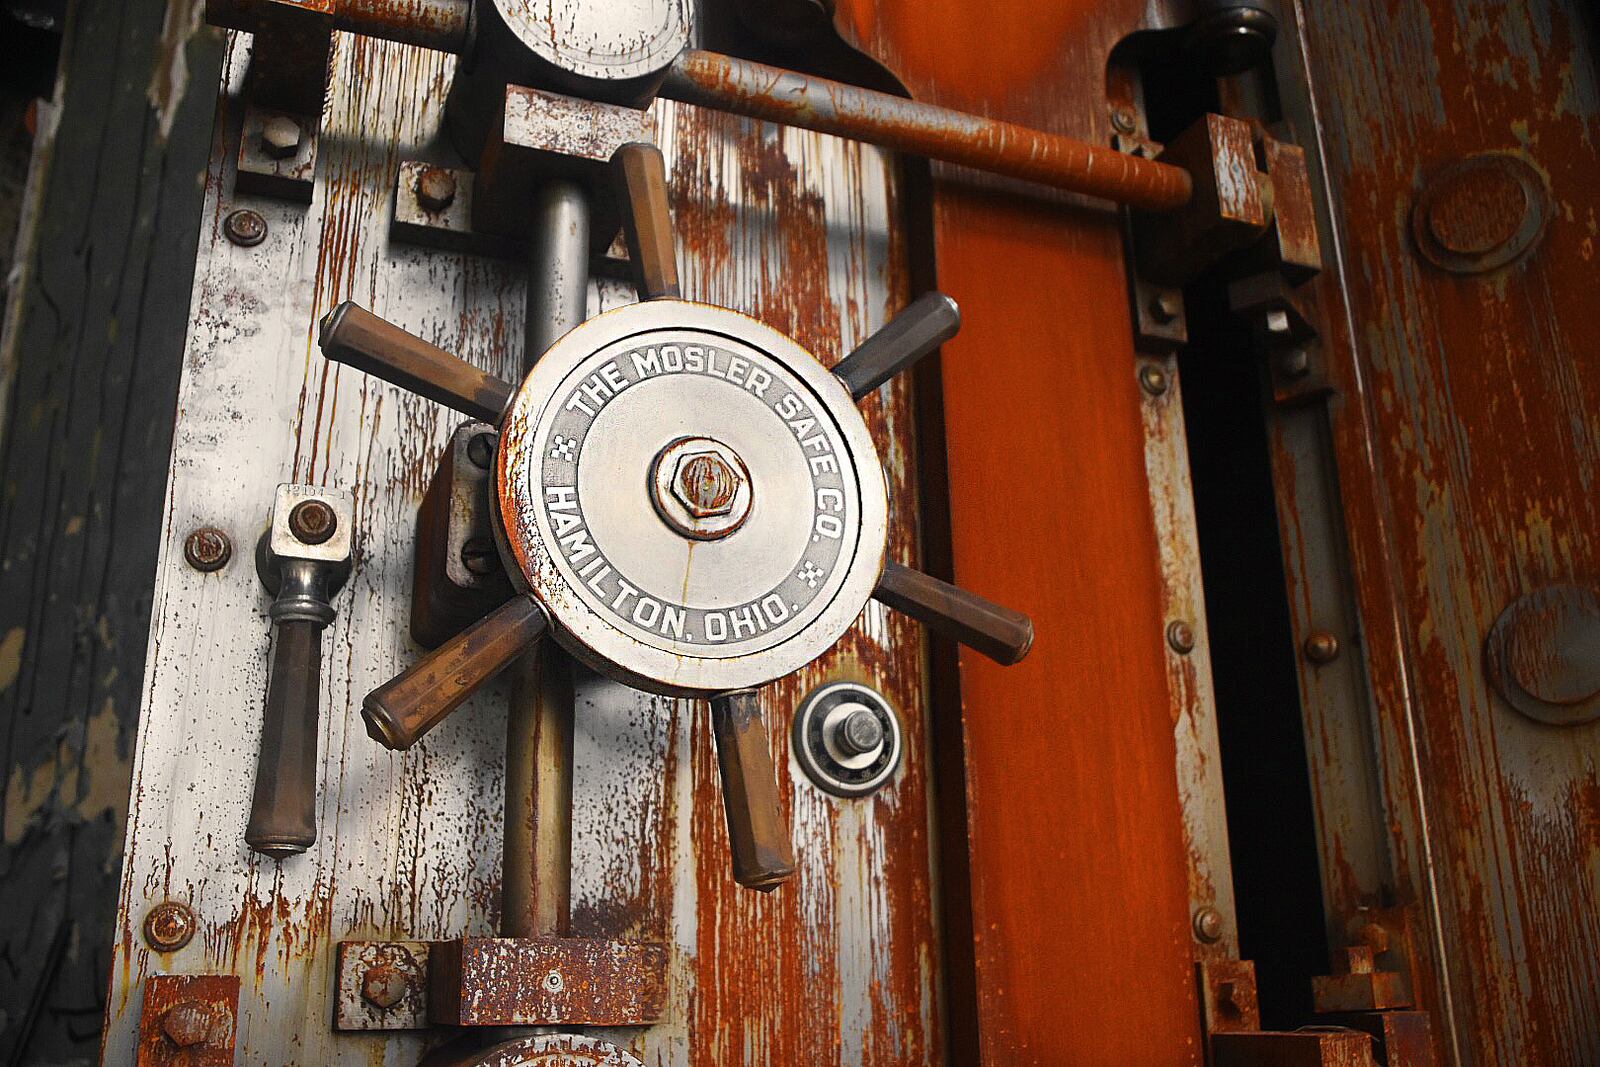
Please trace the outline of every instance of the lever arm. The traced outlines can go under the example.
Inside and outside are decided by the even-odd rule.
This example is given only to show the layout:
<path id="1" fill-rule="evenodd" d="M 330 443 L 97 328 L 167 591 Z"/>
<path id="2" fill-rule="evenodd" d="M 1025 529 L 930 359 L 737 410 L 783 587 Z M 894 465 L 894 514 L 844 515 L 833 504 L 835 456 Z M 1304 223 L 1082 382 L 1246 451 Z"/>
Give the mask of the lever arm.
<path id="1" fill-rule="evenodd" d="M 1033 621 L 1026 615 L 990 601 L 971 592 L 891 561 L 887 565 L 873 595 L 875 599 L 920 621 L 934 631 L 968 646 L 1003 665 L 1013 665 L 1021 661 L 1031 648 L 1034 636 Z"/>
<path id="2" fill-rule="evenodd" d="M 401 674 L 369 693 L 363 704 L 363 716 L 371 736 L 392 751 L 408 749 L 473 694 L 542 637 L 548 626 L 546 614 L 530 595 L 520 594 L 443 644 Z"/>
<path id="3" fill-rule="evenodd" d="M 940 292 L 934 291 L 922 295 L 833 367 L 833 371 L 857 401 L 955 336 L 960 327 L 960 311 L 954 300 Z"/>
<path id="4" fill-rule="evenodd" d="M 321 322 L 319 344 L 326 358 L 343 363 L 452 408 L 475 419 L 497 424 L 515 392 L 512 385 L 346 300 L 333 309 Z"/>
<path id="5" fill-rule="evenodd" d="M 742 886 L 766 892 L 774 889 L 794 874 L 795 862 L 787 823 L 778 804 L 778 788 L 767 729 L 762 719 L 758 696 L 753 689 L 718 694 L 711 702 L 712 725 L 716 743 L 735 880 Z"/>
<path id="6" fill-rule="evenodd" d="M 681 292 L 675 254 L 675 242 L 667 195 L 664 159 L 658 148 L 648 143 L 635 142 L 622 145 L 611 158 L 620 196 L 628 208 L 624 216 L 624 231 L 640 299 L 678 298 Z"/>

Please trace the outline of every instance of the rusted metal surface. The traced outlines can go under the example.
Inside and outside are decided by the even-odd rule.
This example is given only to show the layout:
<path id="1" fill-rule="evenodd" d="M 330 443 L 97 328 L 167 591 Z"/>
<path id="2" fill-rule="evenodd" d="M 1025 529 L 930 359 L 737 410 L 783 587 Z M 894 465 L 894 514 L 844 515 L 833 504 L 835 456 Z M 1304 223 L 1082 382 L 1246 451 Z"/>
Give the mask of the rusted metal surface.
<path id="1" fill-rule="evenodd" d="M 1512 707 L 1535 720 L 1556 725 L 1578 725 L 1600 719 L 1600 593 L 1593 587 L 1555 584 L 1531 592 L 1510 603 L 1494 622 L 1485 644 L 1486 663 L 1495 692 Z"/>
<path id="2" fill-rule="evenodd" d="M 234 1067 L 240 978 L 232 975 L 154 975 L 145 981 L 136 1060 L 139 1067 Z"/>
<path id="3" fill-rule="evenodd" d="M 487 1049 L 478 1048 L 469 1040 L 438 1048 L 422 1060 L 422 1067 L 641 1067 L 641 1060 L 616 1044 L 593 1037 L 574 1034 L 543 1034 L 499 1043 Z"/>
<path id="4" fill-rule="evenodd" d="M 1144 160 L 1080 140 L 991 118 L 959 112 L 710 52 L 688 50 L 675 61 L 660 92 L 668 98 L 873 143 L 897 150 L 1155 210 L 1176 208 L 1190 199 L 1190 174 L 1175 166 Z"/>
<path id="5" fill-rule="evenodd" d="M 1513 261 L 1537 242 L 1550 214 L 1549 194 L 1543 177 L 1532 163 L 1507 152 L 1478 154 L 1440 167 L 1425 180 L 1412 209 L 1412 229 L 1417 249 L 1436 266 L 1458 273 L 1475 273 L 1492 270 Z"/>
<path id="6" fill-rule="evenodd" d="M 466 44 L 471 13 L 471 0 L 207 0 L 206 17 L 212 24 L 256 33 L 275 7 L 292 7 L 329 18 L 332 28 L 447 52 L 460 51 Z"/>
<path id="7" fill-rule="evenodd" d="M 364 735 L 359 697 L 421 655 L 405 637 L 416 508 L 456 416 L 346 368 L 316 362 L 314 322 L 343 298 L 356 298 L 492 373 L 514 374 L 522 356 L 522 268 L 385 240 L 402 146 L 431 138 L 451 61 L 363 38 L 336 35 L 318 192 L 309 208 L 257 200 L 272 237 L 253 250 L 223 240 L 219 222 L 235 204 L 223 130 L 211 179 L 169 496 L 107 1029 L 107 1063 L 131 1059 L 139 982 L 156 960 L 137 939 L 137 923 L 155 900 L 192 893 L 202 931 L 174 961 L 242 975 L 240 1064 L 408 1062 L 422 1053 L 415 1031 L 343 1036 L 332 1031 L 334 942 L 341 938 L 447 938 L 498 931 L 506 687 L 498 683 L 405 754 L 390 754 Z M 716 765 L 703 704 L 596 691 L 580 679 L 574 737 L 572 935 L 666 942 L 670 977 L 663 1019 L 628 1045 L 650 1065 L 739 1062 L 899 1064 L 940 1060 L 942 947 L 935 931 L 922 640 L 916 624 L 872 605 L 833 655 L 761 694 L 780 778 L 779 801 L 791 823 L 799 874 L 777 895 L 750 894 L 728 876 Z M 663 103 L 658 139 L 668 157 L 685 294 L 738 307 L 794 335 L 830 362 L 866 337 L 907 300 L 903 245 L 892 223 L 899 193 L 887 152 Z M 215 514 L 259 514 L 264 493 L 285 477 L 354 488 L 358 509 L 357 566 L 329 637 L 317 846 L 280 866 L 250 860 L 238 845 L 259 705 L 263 671 L 267 644 L 235 640 L 257 629 L 265 601 L 247 567 L 199 576 L 180 560 L 185 532 Z M 905 719 L 909 752 L 898 774 L 869 798 L 844 802 L 812 786 L 788 756 L 788 714 L 820 683 L 859 678 L 886 694 Z M 864 403 L 901 512 L 891 542 L 895 559 L 916 563 L 909 383 L 897 380 Z M 604 278 L 589 294 L 598 309 L 634 299 L 633 287 Z M 235 91 L 244 56 L 234 44 Z"/>
<path id="8" fill-rule="evenodd" d="M 179 901 L 163 901 L 155 906 L 146 914 L 142 928 L 147 943 L 158 952 L 173 952 L 185 947 L 192 939 L 198 927 L 198 921 L 192 909 Z"/>
<path id="9" fill-rule="evenodd" d="M 1375 1067 L 1373 1040 L 1368 1034 L 1351 1030 L 1319 1030 L 1314 1029 L 1287 1033 L 1226 1033 L 1212 1036 L 1212 1067 Z"/>
<path id="10" fill-rule="evenodd" d="M 515 939 L 507 938 L 466 938 L 432 945 L 428 978 L 431 1019 L 440 1024 L 460 1026 L 552 1025 L 581 1026 L 642 1026 L 658 1021 L 666 1003 L 667 953 L 664 945 L 649 943 L 629 943 L 584 938 Z"/>
<path id="11" fill-rule="evenodd" d="M 426 1028 L 430 1023 L 427 997 L 431 943 L 418 941 L 340 941 L 337 946 L 334 967 L 336 989 L 334 1003 L 333 1027 L 337 1030 L 398 1030 Z"/>
<path id="12" fill-rule="evenodd" d="M 1297 38 L 1309 61 L 1322 162 L 1327 174 L 1345 305 L 1326 273 L 1316 284 L 1327 308 L 1331 459 L 1337 467 L 1361 627 L 1359 648 L 1369 670 L 1376 711 L 1360 725 L 1374 745 L 1375 769 L 1359 772 L 1334 752 L 1312 751 L 1313 761 L 1337 774 L 1372 774 L 1386 807 L 1361 817 L 1380 819 L 1394 874 L 1368 889 L 1418 903 L 1423 923 L 1414 993 L 1432 1016 L 1442 1063 L 1576 1065 L 1600 1060 L 1600 922 L 1596 736 L 1590 727 L 1558 731 L 1517 714 L 1494 694 L 1484 667 L 1483 642 L 1505 605 L 1544 586 L 1590 580 L 1600 567 L 1600 496 L 1594 491 L 1600 388 L 1585 278 L 1592 272 L 1599 102 L 1591 13 L 1581 4 L 1548 0 L 1521 6 L 1431 2 L 1399 6 L 1375 3 L 1295 6 Z M 1485 153 L 1510 154 L 1539 171 L 1553 209 L 1541 240 L 1516 260 L 1484 274 L 1442 271 L 1419 252 L 1411 224 L 1418 198 L 1445 168 Z M 1324 830 L 1325 879 L 1332 902 L 1356 897 L 1361 840 Z M 1464 248 L 1483 244 L 1452 210 L 1442 222 Z M 1318 788 L 1325 812 L 1342 801 Z"/>
<path id="13" fill-rule="evenodd" d="M 1256 144 L 1271 191 L 1271 222 L 1259 248 L 1259 257 L 1294 283 L 1301 282 L 1320 271 L 1323 266 L 1317 211 L 1304 149 L 1299 146 L 1257 133 Z"/>
<path id="14" fill-rule="evenodd" d="M 1134 220 L 1138 273 L 1150 281 L 1170 285 L 1184 285 L 1225 255 L 1253 242 L 1266 231 L 1273 215 L 1270 187 L 1257 167 L 1253 134 L 1247 122 L 1221 115 L 1206 114 L 1166 145 L 1157 158 L 1191 175 L 1193 191 L 1188 201 L 1172 210 L 1137 213 Z"/>
<path id="15" fill-rule="evenodd" d="M 971 876 L 946 890 L 957 953 L 975 960 L 975 987 L 950 990 L 954 1055 L 962 1061 L 1018 1064 L 1199 1063 L 1204 1055 L 1194 971 L 1186 836 L 1178 786 L 1161 565 L 1145 467 L 1146 442 L 1116 214 L 936 165 L 931 203 L 937 286 L 961 304 L 964 330 L 941 351 L 953 578 L 1032 615 L 1041 638 L 1025 664 L 1003 669 L 965 652 L 960 663 L 964 776 L 940 783 L 966 797 L 967 838 L 961 860 L 941 859 Z M 834 20 L 848 39 L 888 64 L 916 99 L 1107 145 L 1112 133 L 1104 103 L 1106 59 L 1117 42 L 1144 23 L 1149 5 L 1129 2 L 861 3 L 837 5 Z M 1026 709 L 1031 728 L 1016 730 L 1016 709 Z M 1063 996 L 1063 989 L 1093 990 L 1093 996 Z M 1139 1020 L 1137 1026 L 1106 1025 L 1115 1018 Z"/>
<path id="16" fill-rule="evenodd" d="M 1196 968 L 1204 1029 L 1209 1036 L 1221 1033 L 1258 1031 L 1261 1027 L 1255 968 L 1252 962 L 1233 958 L 1211 957 L 1197 961 Z"/>
<path id="17" fill-rule="evenodd" d="M 1412 1000 L 1406 974 L 1383 970 L 1376 967 L 1372 946 L 1356 945 L 1337 949 L 1332 954 L 1336 973 L 1312 977 L 1313 1005 L 1318 1012 L 1381 1011 L 1411 1006 Z"/>
<path id="18" fill-rule="evenodd" d="M 1375 1061 L 1384 1067 L 1432 1067 L 1436 1062 L 1429 1015 L 1425 1012 L 1404 1010 L 1370 1011 L 1330 1015 L 1325 1019 L 1328 1024 L 1362 1031 L 1373 1037 Z"/>

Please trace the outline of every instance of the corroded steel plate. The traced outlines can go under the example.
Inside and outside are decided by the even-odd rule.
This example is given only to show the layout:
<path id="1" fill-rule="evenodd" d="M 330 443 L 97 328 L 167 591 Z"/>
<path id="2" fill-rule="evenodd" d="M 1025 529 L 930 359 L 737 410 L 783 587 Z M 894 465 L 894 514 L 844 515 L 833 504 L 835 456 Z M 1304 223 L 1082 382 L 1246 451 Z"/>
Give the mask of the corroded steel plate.
<path id="1" fill-rule="evenodd" d="M 868 430 L 844 386 L 792 339 L 740 313 L 687 301 L 660 300 L 616 309 L 579 326 L 550 349 L 521 386 L 505 420 L 497 469 L 498 513 L 504 552 L 555 622 L 557 639 L 588 663 L 643 689 L 674 694 L 699 694 L 761 685 L 809 663 L 834 643 L 861 612 L 882 571 L 887 535 L 887 494 L 884 474 Z"/>

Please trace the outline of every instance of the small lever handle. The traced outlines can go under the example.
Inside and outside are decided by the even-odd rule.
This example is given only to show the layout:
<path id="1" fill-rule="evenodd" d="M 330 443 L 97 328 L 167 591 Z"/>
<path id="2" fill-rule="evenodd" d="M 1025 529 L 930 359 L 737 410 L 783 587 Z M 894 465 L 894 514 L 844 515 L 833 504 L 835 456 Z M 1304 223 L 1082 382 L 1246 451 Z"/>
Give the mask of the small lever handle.
<path id="1" fill-rule="evenodd" d="M 875 599 L 920 621 L 934 631 L 960 642 L 1004 665 L 1013 665 L 1021 661 L 1031 649 L 1034 637 L 1033 622 L 1027 615 L 1002 606 L 961 588 L 892 561 L 887 564 L 873 595 Z"/>
<path id="2" fill-rule="evenodd" d="M 472 695 L 542 637 L 549 623 L 543 609 L 527 594 L 514 596 L 501 607 L 438 647 L 406 671 L 371 692 L 364 701 L 363 714 L 370 735 L 390 750 L 407 750 Z"/>
<path id="3" fill-rule="evenodd" d="M 941 292 L 933 291 L 921 296 L 834 366 L 833 372 L 844 384 L 853 398 L 858 401 L 956 335 L 961 325 L 959 308 L 954 300 Z"/>
<path id="4" fill-rule="evenodd" d="M 377 316 L 348 300 L 335 307 L 321 322 L 319 344 L 326 358 L 345 364 L 450 407 L 470 417 L 497 424 L 514 394 L 514 386 Z"/>
<path id="5" fill-rule="evenodd" d="M 751 689 L 720 694 L 711 701 L 712 726 L 716 744 L 735 880 L 742 886 L 769 892 L 794 874 L 795 862 L 787 824 L 778 802 L 778 788 L 767 730 L 762 719 L 757 693 Z"/>
<path id="6" fill-rule="evenodd" d="M 612 158 L 619 194 L 627 206 L 624 216 L 624 231 L 638 291 L 642 299 L 677 298 L 681 292 L 675 253 L 675 240 L 669 208 L 663 155 L 655 145 L 633 141 L 618 148 Z"/>
<path id="7" fill-rule="evenodd" d="M 317 750 L 320 727 L 321 633 L 336 615 L 329 601 L 349 576 L 352 510 L 349 494 L 310 486 L 282 485 L 278 490 L 272 521 L 257 546 L 257 573 L 275 597 L 269 611 L 275 632 L 251 813 L 245 834 L 246 843 L 255 851 L 279 860 L 307 850 L 316 839 Z"/>

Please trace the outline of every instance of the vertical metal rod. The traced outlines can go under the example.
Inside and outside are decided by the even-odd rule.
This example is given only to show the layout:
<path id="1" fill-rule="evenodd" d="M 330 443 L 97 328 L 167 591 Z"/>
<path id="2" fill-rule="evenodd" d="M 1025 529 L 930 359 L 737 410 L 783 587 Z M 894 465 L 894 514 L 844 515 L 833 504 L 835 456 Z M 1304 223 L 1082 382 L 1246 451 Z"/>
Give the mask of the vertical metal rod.
<path id="1" fill-rule="evenodd" d="M 573 744 L 573 693 L 570 662 L 550 641 L 516 663 L 507 720 L 504 852 L 502 878 L 502 932 L 511 937 L 565 936 L 570 919 Z M 529 265 L 525 344 L 525 370 L 557 340 L 586 318 L 589 271 L 590 211 L 584 191 L 574 181 L 558 180 L 546 183 L 537 194 Z"/>

